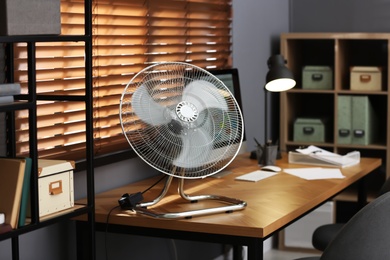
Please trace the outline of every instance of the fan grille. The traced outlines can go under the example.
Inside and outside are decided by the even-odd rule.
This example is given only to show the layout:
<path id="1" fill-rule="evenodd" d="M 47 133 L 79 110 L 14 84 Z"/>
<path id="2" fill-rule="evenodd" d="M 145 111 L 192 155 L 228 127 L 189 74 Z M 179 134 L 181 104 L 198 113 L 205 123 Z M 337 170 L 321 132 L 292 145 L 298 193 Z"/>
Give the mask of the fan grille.
<path id="1" fill-rule="evenodd" d="M 228 165 L 234 158 L 238 152 L 243 138 L 243 120 L 239 106 L 228 88 L 215 76 L 199 67 L 185 63 L 176 62 L 172 63 L 162 63 L 150 66 L 141 71 L 134 76 L 123 91 L 120 104 L 120 119 L 123 132 L 130 145 L 143 160 L 156 169 L 166 174 L 181 178 L 202 178 L 217 173 Z"/>

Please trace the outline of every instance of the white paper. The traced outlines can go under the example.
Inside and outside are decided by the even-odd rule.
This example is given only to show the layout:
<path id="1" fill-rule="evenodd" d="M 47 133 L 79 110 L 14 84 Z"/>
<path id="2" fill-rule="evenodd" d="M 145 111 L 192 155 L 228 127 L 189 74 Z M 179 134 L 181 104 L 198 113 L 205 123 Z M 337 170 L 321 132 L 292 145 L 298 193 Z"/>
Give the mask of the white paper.
<path id="1" fill-rule="evenodd" d="M 330 179 L 340 179 L 345 178 L 345 177 L 340 170 L 341 169 L 335 168 L 329 168 L 314 167 L 310 168 L 296 168 L 284 169 L 284 172 L 307 180 L 311 180 Z"/>
<path id="2" fill-rule="evenodd" d="M 276 172 L 264 171 L 260 170 L 256 170 L 256 171 L 251 172 L 237 177 L 234 179 L 239 180 L 247 181 L 256 182 L 263 179 L 273 176 L 277 174 Z"/>

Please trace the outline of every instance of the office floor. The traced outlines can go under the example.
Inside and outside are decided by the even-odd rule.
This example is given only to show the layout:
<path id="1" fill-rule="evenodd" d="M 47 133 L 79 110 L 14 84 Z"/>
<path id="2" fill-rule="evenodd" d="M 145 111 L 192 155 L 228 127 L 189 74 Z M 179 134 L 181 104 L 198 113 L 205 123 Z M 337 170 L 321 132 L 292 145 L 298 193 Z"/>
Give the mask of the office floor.
<path id="1" fill-rule="evenodd" d="M 294 259 L 302 257 L 314 256 L 317 254 L 313 253 L 296 252 L 288 251 L 284 251 L 274 249 L 267 251 L 264 255 L 264 260 L 294 260 Z"/>

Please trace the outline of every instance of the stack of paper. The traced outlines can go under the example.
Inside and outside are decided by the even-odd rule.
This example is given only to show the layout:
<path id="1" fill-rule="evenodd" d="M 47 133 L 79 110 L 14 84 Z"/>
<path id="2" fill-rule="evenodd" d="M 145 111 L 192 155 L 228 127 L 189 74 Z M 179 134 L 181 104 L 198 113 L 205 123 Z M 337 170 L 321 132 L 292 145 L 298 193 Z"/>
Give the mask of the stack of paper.
<path id="1" fill-rule="evenodd" d="M 360 163 L 360 152 L 356 151 L 351 152 L 343 156 L 335 153 L 333 153 L 315 146 L 311 145 L 306 148 L 302 149 L 296 149 L 297 152 L 289 152 L 289 163 L 294 163 L 316 165 L 327 166 L 342 167 L 346 167 L 355 165 Z"/>

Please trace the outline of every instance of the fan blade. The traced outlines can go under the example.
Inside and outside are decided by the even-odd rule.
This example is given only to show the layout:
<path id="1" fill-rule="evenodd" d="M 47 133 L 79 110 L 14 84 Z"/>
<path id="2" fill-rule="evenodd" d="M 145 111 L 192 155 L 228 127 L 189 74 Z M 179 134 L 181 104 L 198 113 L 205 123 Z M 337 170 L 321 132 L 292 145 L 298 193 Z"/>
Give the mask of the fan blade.
<path id="1" fill-rule="evenodd" d="M 220 90 L 213 84 L 207 81 L 203 80 L 195 80 L 187 85 L 183 92 L 183 100 L 190 102 L 200 111 L 201 111 L 207 108 L 218 108 L 222 110 L 228 110 L 227 104 L 222 94 L 222 90 Z"/>
<path id="2" fill-rule="evenodd" d="M 142 85 L 136 89 L 136 90 L 133 94 L 131 101 L 132 107 L 136 115 L 143 121 L 151 125 L 155 126 L 165 124 L 171 121 L 171 117 L 166 108 L 157 103 L 149 94 L 145 86 Z"/>
<path id="3" fill-rule="evenodd" d="M 185 135 L 182 135 L 182 140 L 183 144 L 181 152 L 177 158 L 173 162 L 173 164 L 179 167 L 188 168 L 193 168 L 202 166 L 208 162 L 210 158 L 209 157 L 211 150 L 213 146 L 212 138 L 209 133 L 209 129 L 203 128 L 199 128 L 194 131 L 189 132 Z"/>

